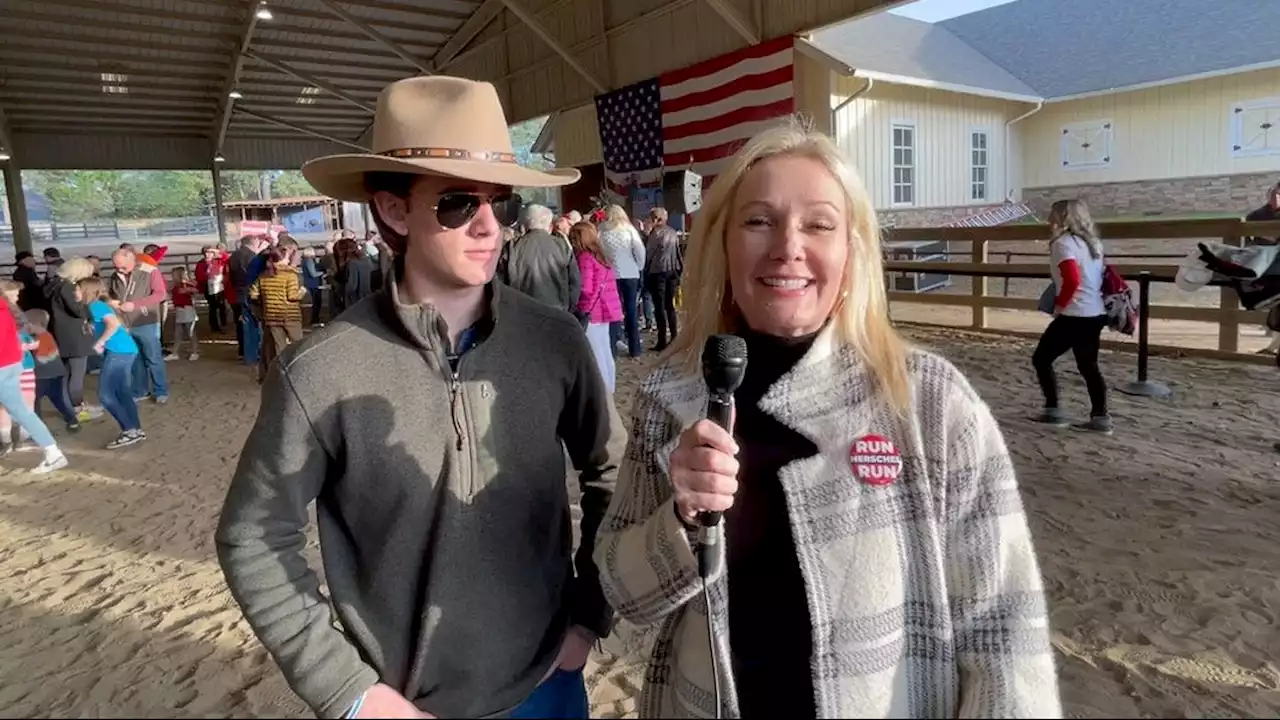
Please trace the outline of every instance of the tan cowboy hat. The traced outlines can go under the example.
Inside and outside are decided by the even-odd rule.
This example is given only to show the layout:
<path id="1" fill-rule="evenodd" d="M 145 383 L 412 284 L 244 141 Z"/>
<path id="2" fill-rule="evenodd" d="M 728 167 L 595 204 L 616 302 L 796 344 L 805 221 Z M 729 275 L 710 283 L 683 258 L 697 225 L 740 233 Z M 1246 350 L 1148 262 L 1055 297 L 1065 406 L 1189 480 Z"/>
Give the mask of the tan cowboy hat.
<path id="1" fill-rule="evenodd" d="M 344 201 L 367 202 L 372 197 L 365 187 L 365 173 L 386 172 L 452 177 L 475 182 L 520 187 L 556 187 L 574 183 L 581 177 L 578 170 L 570 168 L 545 172 L 518 165 L 512 148 L 507 123 L 497 92 L 492 84 L 445 76 L 422 76 L 400 80 L 386 87 L 379 96 L 373 126 L 371 153 L 331 155 L 308 162 L 301 169 L 307 181 L 322 194 Z"/>

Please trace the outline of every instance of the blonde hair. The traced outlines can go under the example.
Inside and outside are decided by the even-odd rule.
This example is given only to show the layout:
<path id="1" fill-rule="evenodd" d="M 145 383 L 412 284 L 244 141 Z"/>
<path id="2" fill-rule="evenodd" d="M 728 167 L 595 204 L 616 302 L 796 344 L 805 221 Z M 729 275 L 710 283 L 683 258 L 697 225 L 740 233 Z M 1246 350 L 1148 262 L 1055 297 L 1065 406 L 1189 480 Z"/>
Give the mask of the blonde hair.
<path id="1" fill-rule="evenodd" d="M 58 267 L 56 274 L 66 282 L 75 283 L 82 279 L 93 276 L 97 268 L 93 262 L 81 257 L 76 256 L 68 259 Z"/>
<path id="2" fill-rule="evenodd" d="M 14 292 L 19 292 L 23 289 L 23 284 L 19 282 L 7 279 L 0 279 L 0 294 L 6 294 Z"/>
<path id="3" fill-rule="evenodd" d="M 735 307 L 727 273 L 727 229 L 735 196 L 745 174 L 759 161 L 779 155 L 801 156 L 820 161 L 843 187 L 848 212 L 849 250 L 841 286 L 841 298 L 830 314 L 837 346 L 849 346 L 866 365 L 878 393 L 895 411 L 904 412 L 912 399 L 907 364 L 909 345 L 894 329 L 889 318 L 878 223 L 875 210 L 859 175 L 828 136 L 808 129 L 798 119 L 782 126 L 765 130 L 746 143 L 712 185 L 695 220 L 683 288 L 688 319 L 672 345 L 670 355 L 692 372 L 698 371 L 701 349 L 709 335 L 737 331 L 743 322 Z"/>
<path id="4" fill-rule="evenodd" d="M 626 212 L 621 206 L 615 204 L 607 206 L 605 210 L 605 216 L 604 221 L 601 225 L 601 230 L 614 230 L 631 226 L 631 222 Z"/>
<path id="5" fill-rule="evenodd" d="M 1102 255 L 1102 244 L 1096 225 L 1086 202 L 1080 198 L 1057 200 L 1051 207 L 1048 219 L 1051 235 L 1051 242 L 1065 235 L 1074 235 L 1085 242 L 1093 259 L 1099 259 Z"/>
<path id="6" fill-rule="evenodd" d="M 106 300 L 109 296 L 106 284 L 101 278 L 95 277 L 90 277 L 79 280 L 76 284 L 77 289 L 80 293 L 81 301 L 87 304 L 99 300 Z"/>

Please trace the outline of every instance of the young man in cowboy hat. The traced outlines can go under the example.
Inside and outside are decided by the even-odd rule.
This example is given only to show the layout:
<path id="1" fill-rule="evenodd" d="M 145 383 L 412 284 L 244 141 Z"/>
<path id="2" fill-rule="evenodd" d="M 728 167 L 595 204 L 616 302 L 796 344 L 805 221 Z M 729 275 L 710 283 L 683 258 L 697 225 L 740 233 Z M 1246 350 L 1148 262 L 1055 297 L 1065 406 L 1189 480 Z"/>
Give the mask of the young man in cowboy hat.
<path id="1" fill-rule="evenodd" d="M 591 553 L 625 443 L 624 431 L 576 319 L 492 281 L 504 224 L 514 223 L 521 204 L 512 186 L 560 186 L 577 180 L 577 171 L 538 172 L 516 165 L 500 101 L 492 85 L 433 75 L 396 82 L 381 93 L 374 122 L 373 153 L 322 158 L 304 166 L 304 175 L 320 192 L 338 199 L 369 202 L 382 235 L 397 253 L 396 271 L 385 287 L 281 355 L 265 379 L 259 416 L 242 452 L 217 531 L 218 556 L 232 593 L 294 690 L 322 717 L 485 717 L 586 717 L 587 705 L 581 670 L 592 641 L 610 631 L 613 616 L 601 593 Z M 326 580 L 341 629 L 336 627 L 316 574 L 303 557 L 309 506 L 315 500 Z M 573 558 L 564 458 L 566 448 L 582 485 L 581 547 Z"/>

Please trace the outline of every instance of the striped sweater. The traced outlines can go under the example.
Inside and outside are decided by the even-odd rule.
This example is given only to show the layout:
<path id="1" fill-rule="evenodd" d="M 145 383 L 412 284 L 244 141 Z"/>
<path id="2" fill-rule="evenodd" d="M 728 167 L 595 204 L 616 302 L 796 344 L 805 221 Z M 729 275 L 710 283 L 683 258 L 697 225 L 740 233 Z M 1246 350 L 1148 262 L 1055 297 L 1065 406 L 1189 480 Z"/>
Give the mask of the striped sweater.
<path id="1" fill-rule="evenodd" d="M 908 359 L 914 398 L 904 418 L 872 398 L 867 371 L 850 349 L 836 347 L 829 331 L 820 336 L 803 360 L 768 391 L 758 407 L 813 441 L 820 453 L 785 466 L 780 473 L 813 624 L 812 676 L 818 717 L 1061 717 L 1061 711 L 1041 579 L 1012 464 L 996 420 L 963 376 L 947 360 L 918 350 Z M 595 552 L 605 594 L 619 615 L 639 625 L 661 624 L 646 674 L 639 717 L 716 717 L 707 615 L 690 536 L 675 514 L 667 463 L 682 431 L 704 415 L 708 396 L 701 376 L 683 373 L 669 363 L 651 373 L 637 395 L 629 443 L 612 503 L 603 521 Z M 728 582 L 722 570 L 709 581 L 723 717 L 739 717 L 735 680 L 729 666 Z M 886 438 L 901 454 L 901 472 L 892 483 L 859 480 L 850 455 L 857 439 Z"/>
<path id="2" fill-rule="evenodd" d="M 301 300 L 304 294 L 298 271 L 287 262 L 277 263 L 275 274 L 261 274 L 250 288 L 249 295 L 250 299 L 258 303 L 262 313 L 261 318 L 263 324 L 267 326 L 278 326 L 301 324 L 302 320 Z"/>

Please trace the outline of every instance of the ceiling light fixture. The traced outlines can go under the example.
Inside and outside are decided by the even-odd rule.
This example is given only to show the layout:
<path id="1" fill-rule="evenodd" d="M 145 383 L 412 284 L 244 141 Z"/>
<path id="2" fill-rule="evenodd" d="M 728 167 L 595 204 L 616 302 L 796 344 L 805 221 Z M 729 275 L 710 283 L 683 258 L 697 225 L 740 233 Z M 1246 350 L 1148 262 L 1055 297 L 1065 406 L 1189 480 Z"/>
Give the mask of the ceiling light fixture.
<path id="1" fill-rule="evenodd" d="M 220 152 L 214 156 L 213 161 L 216 163 L 225 163 L 225 158 Z"/>
<path id="2" fill-rule="evenodd" d="M 256 11 L 256 17 L 260 20 L 269 21 L 273 19 L 273 15 L 270 9 L 267 7 L 265 2 L 261 3 Z"/>
<path id="3" fill-rule="evenodd" d="M 0 162 L 7 161 L 11 159 L 10 155 L 7 150 L 0 149 Z"/>
<path id="4" fill-rule="evenodd" d="M 240 92 L 236 90 L 232 90 L 229 94 L 229 98 L 238 100 L 244 96 Z"/>

